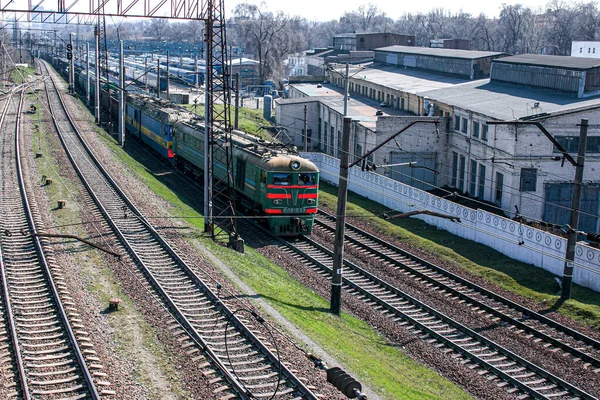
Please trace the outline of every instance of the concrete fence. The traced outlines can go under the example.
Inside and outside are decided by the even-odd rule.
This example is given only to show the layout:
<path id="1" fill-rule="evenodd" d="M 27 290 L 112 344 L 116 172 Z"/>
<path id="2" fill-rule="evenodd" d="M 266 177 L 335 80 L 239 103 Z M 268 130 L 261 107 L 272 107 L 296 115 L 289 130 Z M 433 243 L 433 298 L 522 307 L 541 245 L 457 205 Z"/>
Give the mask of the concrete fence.
<path id="1" fill-rule="evenodd" d="M 363 171 L 358 167 L 353 167 L 349 172 L 349 190 L 381 204 L 400 213 L 419 210 L 428 210 L 460 218 L 460 223 L 437 217 L 422 215 L 414 216 L 429 224 L 466 239 L 484 244 L 512 258 L 544 269 L 562 278 L 566 248 L 566 239 L 552 234 L 485 211 L 469 208 L 375 173 Z M 600 251 L 581 242 L 576 247 L 575 265 L 573 282 L 600 292 Z M 306 153 L 302 155 L 311 160 L 318 166 L 322 180 L 338 185 L 339 160 L 322 153 Z"/>

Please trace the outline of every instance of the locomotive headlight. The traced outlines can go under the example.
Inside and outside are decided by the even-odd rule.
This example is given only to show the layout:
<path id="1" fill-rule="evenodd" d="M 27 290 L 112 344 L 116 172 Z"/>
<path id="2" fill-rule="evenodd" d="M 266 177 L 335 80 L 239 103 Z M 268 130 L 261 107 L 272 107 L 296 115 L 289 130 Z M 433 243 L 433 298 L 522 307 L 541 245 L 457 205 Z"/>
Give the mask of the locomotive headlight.
<path id="1" fill-rule="evenodd" d="M 273 200 L 273 203 L 276 205 L 280 205 L 282 204 L 282 200 L 280 199 L 277 199 Z"/>
<path id="2" fill-rule="evenodd" d="M 315 199 L 307 199 L 307 204 L 310 204 L 311 205 L 315 203 Z"/>
<path id="3" fill-rule="evenodd" d="M 293 161 L 290 163 L 290 167 L 294 170 L 298 170 L 299 169 L 301 165 L 300 161 L 299 161 L 295 160 L 297 161 Z"/>

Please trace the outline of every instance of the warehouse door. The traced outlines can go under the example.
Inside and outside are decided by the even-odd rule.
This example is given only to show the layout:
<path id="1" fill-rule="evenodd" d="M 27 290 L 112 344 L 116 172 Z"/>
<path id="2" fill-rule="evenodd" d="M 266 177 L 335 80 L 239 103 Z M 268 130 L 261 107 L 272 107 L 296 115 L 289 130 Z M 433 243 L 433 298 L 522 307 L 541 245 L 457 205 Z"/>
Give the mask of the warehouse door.
<path id="1" fill-rule="evenodd" d="M 437 179 L 435 171 L 437 166 L 436 157 L 436 153 L 416 153 L 392 152 L 390 164 L 397 164 L 415 162 L 413 167 L 407 166 L 391 166 L 391 178 L 401 182 L 423 190 L 432 190 L 436 185 Z"/>
<path id="2" fill-rule="evenodd" d="M 557 225 L 562 225 L 569 224 L 572 201 L 573 183 L 546 183 L 545 186 L 544 220 Z M 580 214 L 578 230 L 588 232 L 598 232 L 598 221 L 600 193 L 600 184 L 585 184 L 583 188 L 580 208 L 581 212 Z"/>

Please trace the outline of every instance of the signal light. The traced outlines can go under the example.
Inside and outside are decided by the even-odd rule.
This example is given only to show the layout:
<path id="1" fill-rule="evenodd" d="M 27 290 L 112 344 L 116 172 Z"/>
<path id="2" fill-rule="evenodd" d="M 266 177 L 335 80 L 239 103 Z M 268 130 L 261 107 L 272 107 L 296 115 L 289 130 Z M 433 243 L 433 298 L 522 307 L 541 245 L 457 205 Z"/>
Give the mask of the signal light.
<path id="1" fill-rule="evenodd" d="M 72 50 L 72 46 L 70 43 L 66 45 L 66 48 L 68 52 L 71 52 Z"/>

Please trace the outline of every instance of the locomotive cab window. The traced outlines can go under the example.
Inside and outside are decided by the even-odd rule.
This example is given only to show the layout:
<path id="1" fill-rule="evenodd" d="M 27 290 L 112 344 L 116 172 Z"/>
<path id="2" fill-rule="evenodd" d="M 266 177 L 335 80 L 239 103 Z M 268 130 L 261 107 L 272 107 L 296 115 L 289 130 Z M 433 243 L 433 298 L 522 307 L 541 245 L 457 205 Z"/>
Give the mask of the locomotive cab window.
<path id="1" fill-rule="evenodd" d="M 278 185 L 282 185 L 287 186 L 291 184 L 291 174 L 278 173 L 274 173 L 273 176 L 273 184 Z"/>
<path id="2" fill-rule="evenodd" d="M 316 178 L 316 174 L 312 173 L 302 173 L 298 175 L 298 185 L 313 185 L 317 182 L 315 180 Z"/>

